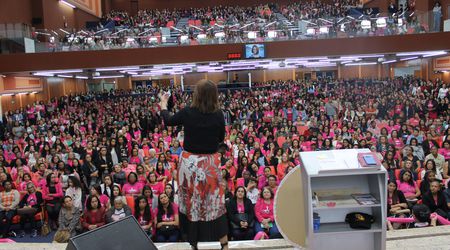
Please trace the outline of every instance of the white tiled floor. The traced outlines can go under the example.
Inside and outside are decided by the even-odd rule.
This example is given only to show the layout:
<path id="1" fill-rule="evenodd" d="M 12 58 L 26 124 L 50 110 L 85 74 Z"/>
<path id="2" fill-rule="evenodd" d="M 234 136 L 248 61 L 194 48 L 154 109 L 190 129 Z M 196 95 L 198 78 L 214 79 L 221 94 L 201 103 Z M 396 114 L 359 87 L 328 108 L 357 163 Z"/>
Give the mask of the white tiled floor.
<path id="1" fill-rule="evenodd" d="M 395 231 L 387 233 L 386 250 L 450 250 L 450 226 L 439 226 L 441 227 L 432 228 L 412 229 Z M 233 249 L 293 249 L 285 240 L 266 240 L 264 241 L 250 241 L 230 242 L 230 248 Z M 64 250 L 66 246 L 65 244 L 39 244 L 15 243 L 13 244 L 0 244 L 0 250 Z M 167 244 L 157 244 L 159 250 L 189 250 L 191 249 L 187 243 L 169 243 Z M 199 249 L 220 249 L 219 242 L 215 243 L 203 243 L 199 244 Z"/>

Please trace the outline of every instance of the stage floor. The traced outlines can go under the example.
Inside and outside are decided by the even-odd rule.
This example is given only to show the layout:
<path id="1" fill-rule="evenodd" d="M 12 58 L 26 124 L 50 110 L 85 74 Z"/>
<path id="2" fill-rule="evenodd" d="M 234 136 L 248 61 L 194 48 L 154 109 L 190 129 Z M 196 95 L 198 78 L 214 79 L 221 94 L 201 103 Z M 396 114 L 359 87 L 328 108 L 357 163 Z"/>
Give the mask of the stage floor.
<path id="1" fill-rule="evenodd" d="M 390 232 L 387 232 L 387 250 L 450 250 L 450 226 L 440 226 L 433 228 L 429 228 L 409 229 Z M 238 241 L 230 242 L 229 245 L 231 249 L 267 249 L 295 249 L 282 239 L 280 240 L 244 241 Z M 31 250 L 65 250 L 66 244 L 32 243 L 13 243 L 11 244 L 0 244 L 0 250 Z M 191 249 L 187 243 L 159 243 L 157 244 L 158 249 L 165 250 L 189 250 Z M 199 244 L 199 249 L 220 249 L 219 243 L 210 243 L 206 242 Z"/>

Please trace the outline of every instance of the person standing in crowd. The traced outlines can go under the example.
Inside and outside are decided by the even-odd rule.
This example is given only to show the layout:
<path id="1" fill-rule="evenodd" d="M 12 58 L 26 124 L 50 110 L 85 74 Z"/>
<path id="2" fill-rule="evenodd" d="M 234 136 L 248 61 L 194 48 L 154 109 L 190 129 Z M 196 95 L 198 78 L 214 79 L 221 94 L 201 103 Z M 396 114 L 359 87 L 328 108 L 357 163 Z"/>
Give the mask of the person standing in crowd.
<path id="1" fill-rule="evenodd" d="M 228 225 L 225 206 L 225 193 L 221 182 L 220 159 L 217 153 L 219 144 L 223 142 L 225 135 L 225 123 L 223 113 L 219 108 L 218 91 L 216 84 L 207 80 L 202 80 L 196 84 L 191 106 L 183 109 L 171 116 L 167 110 L 168 106 L 169 94 L 160 95 L 161 100 L 160 105 L 165 124 L 169 126 L 183 125 L 185 133 L 184 150 L 181 156 L 178 175 L 179 189 L 180 226 L 183 233 L 193 248 L 197 250 L 197 241 L 210 241 L 219 239 L 222 249 L 228 249 Z"/>
<path id="2" fill-rule="evenodd" d="M 7 236 L 16 237 L 16 233 L 14 231 L 10 231 L 12 220 L 16 213 L 16 210 L 19 204 L 20 200 L 20 195 L 18 191 L 12 188 L 12 183 L 9 179 L 2 182 L 2 186 L 4 189 L 0 194 L 0 223 L 1 221 L 0 230 L 0 238 Z"/>
<path id="3" fill-rule="evenodd" d="M 441 25 L 442 11 L 442 7 L 440 2 L 438 1 L 436 1 L 432 11 L 433 13 L 433 27 L 435 32 L 440 32 L 441 30 Z"/>
<path id="4" fill-rule="evenodd" d="M 58 178 L 54 177 L 54 173 L 49 173 L 46 178 L 46 184 L 42 188 L 42 193 L 46 206 L 46 210 L 48 214 L 49 224 L 52 230 L 56 230 L 58 227 L 58 217 L 60 212 L 61 206 L 61 200 L 64 195 L 63 193 L 62 186 L 58 181 Z"/>

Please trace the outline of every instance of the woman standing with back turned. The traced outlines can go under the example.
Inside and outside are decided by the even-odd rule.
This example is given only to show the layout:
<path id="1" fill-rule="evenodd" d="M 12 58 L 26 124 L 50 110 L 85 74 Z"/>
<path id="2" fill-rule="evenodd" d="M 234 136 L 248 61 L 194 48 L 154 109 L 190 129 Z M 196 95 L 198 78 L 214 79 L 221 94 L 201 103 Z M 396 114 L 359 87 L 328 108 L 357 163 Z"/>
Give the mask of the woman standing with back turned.
<path id="1" fill-rule="evenodd" d="M 167 126 L 183 125 L 185 133 L 184 146 L 185 151 L 181 154 L 178 174 L 179 196 L 179 216 L 182 233 L 186 236 L 193 249 L 197 249 L 197 242 L 202 241 L 213 241 L 219 239 L 223 250 L 229 249 L 227 236 L 228 230 L 225 205 L 225 195 L 220 168 L 220 158 L 217 152 L 219 143 L 223 142 L 225 134 L 225 124 L 223 114 L 219 107 L 217 86 L 213 82 L 206 80 L 202 80 L 196 85 L 191 106 L 184 108 L 172 116 L 167 109 L 169 94 L 161 95 L 161 113 Z"/>

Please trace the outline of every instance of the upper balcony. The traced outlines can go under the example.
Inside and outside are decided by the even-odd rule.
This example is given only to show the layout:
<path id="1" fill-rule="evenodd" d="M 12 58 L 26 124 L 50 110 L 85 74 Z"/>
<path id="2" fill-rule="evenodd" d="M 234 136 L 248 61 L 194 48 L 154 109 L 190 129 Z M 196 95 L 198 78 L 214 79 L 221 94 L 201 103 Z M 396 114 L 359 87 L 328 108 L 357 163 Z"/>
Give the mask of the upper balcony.
<path id="1" fill-rule="evenodd" d="M 400 10 L 394 13 L 380 13 L 378 8 L 358 8 L 358 6 L 337 6 L 324 4 L 317 6 L 301 2 L 284 6 L 260 5 L 247 9 L 240 7 L 215 7 L 211 9 L 197 9 L 186 11 L 171 11 L 161 12 L 157 10 L 141 11 L 135 16 L 130 16 L 125 12 L 111 12 L 96 25 L 80 30 L 71 30 L 66 28 L 35 30 L 25 26 L 20 28 L 25 30 L 17 30 L 17 25 L 0 25 L 0 38 L 2 42 L 0 48 L 0 53 L 4 54 L 17 53 L 33 53 L 125 49 L 224 44 L 274 42 L 283 41 L 308 40 L 384 36 L 430 33 L 442 30 L 433 23 L 433 13 L 414 10 Z M 16 34 L 31 34 L 21 40 Z"/>

